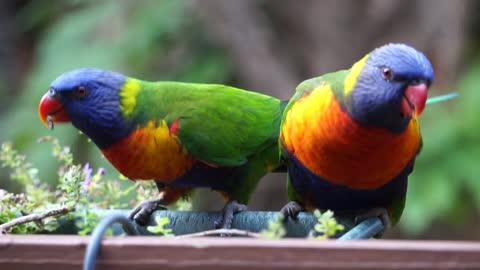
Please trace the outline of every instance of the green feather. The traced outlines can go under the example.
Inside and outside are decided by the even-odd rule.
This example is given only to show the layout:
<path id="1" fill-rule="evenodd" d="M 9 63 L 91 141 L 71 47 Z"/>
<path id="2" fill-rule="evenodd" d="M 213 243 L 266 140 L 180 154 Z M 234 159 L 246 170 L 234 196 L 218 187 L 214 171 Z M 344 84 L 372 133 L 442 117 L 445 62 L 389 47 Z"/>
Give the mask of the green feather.
<path id="1" fill-rule="evenodd" d="M 136 105 L 130 117 L 141 126 L 151 120 L 165 120 L 169 126 L 175 121 L 179 120 L 178 136 L 182 144 L 192 156 L 203 161 L 221 166 L 239 166 L 246 163 L 248 157 L 263 150 L 267 147 L 276 142 L 282 113 L 280 100 L 268 96 L 223 85 L 183 83 L 177 82 L 158 82 L 154 83 L 142 82 L 141 89 L 136 98 Z"/>

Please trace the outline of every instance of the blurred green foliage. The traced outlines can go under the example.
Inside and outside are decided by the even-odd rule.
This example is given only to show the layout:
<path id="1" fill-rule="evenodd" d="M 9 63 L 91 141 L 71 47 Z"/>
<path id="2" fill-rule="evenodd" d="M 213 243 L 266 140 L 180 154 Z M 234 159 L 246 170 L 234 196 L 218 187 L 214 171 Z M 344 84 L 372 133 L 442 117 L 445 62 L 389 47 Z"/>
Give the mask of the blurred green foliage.
<path id="1" fill-rule="evenodd" d="M 453 226 L 458 226 L 464 222 L 473 220 L 480 213 L 480 182 L 477 177 L 480 173 L 480 167 L 477 163 L 480 156 L 480 147 L 478 134 L 480 134 L 480 122 L 478 116 L 480 112 L 480 92 L 477 87 L 480 83 L 480 62 L 477 61 L 470 65 L 461 78 L 456 89 L 460 94 L 458 98 L 447 102 L 429 106 L 423 113 L 421 121 L 424 146 L 416 162 L 414 172 L 410 178 L 405 211 L 401 221 L 402 229 L 408 233 L 415 234 L 423 232 L 436 221 L 446 222 Z"/>

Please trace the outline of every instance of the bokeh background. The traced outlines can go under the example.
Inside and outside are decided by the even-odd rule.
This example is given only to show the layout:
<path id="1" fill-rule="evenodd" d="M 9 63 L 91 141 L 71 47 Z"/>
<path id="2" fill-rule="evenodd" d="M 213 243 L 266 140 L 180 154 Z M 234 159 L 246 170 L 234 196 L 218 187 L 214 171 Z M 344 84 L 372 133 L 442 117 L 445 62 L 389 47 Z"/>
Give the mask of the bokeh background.
<path id="1" fill-rule="evenodd" d="M 406 208 L 400 226 L 387 234 L 389 238 L 448 239 L 480 240 L 480 147 L 478 134 L 480 130 L 480 37 L 479 2 L 464 0 L 384 0 L 351 1 L 347 0 L 258 0 L 226 1 L 222 0 L 108 1 L 53 0 L 47 1 L 16 0 L 0 2 L 0 141 L 10 140 L 41 169 L 40 176 L 47 182 L 53 182 L 57 163 L 50 157 L 49 146 L 36 143 L 37 138 L 52 134 L 71 147 L 78 163 L 90 162 L 94 167 L 104 166 L 112 177 L 119 175 L 101 156 L 99 151 L 71 126 L 56 126 L 53 133 L 43 126 L 37 117 L 37 106 L 40 98 L 54 78 L 68 70 L 81 67 L 95 67 L 114 70 L 140 79 L 165 80 L 227 84 L 288 99 L 293 93 L 295 86 L 305 79 L 336 70 L 346 68 L 372 49 L 390 42 L 407 43 L 426 53 L 434 65 L 436 77 L 431 96 L 458 90 L 460 96 L 456 100 L 432 106 L 426 109 L 421 120 L 424 137 L 424 147 L 410 181 Z M 250 204 L 250 210 L 278 210 L 286 201 L 285 174 L 271 174 L 262 181 Z M 217 194 L 203 190 L 194 200 L 199 209 L 219 209 Z M 21 189 L 8 181 L 8 172 L 0 169 L 0 188 L 14 191 Z"/>

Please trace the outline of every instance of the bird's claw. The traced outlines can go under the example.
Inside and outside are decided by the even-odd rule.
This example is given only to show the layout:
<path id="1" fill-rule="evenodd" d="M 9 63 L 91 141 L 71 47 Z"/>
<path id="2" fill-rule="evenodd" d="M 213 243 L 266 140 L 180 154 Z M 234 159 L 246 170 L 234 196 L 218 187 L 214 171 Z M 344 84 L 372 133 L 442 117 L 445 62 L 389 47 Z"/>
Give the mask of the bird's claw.
<path id="1" fill-rule="evenodd" d="M 301 204 L 295 201 L 291 201 L 281 208 L 280 212 L 283 216 L 285 222 L 289 217 L 293 219 L 294 220 L 296 219 L 299 213 L 305 209 Z"/>
<path id="2" fill-rule="evenodd" d="M 230 200 L 230 201 L 226 203 L 222 211 L 222 214 L 221 219 L 216 220 L 215 223 L 215 228 L 218 229 L 230 229 L 232 224 L 234 215 L 240 212 L 246 211 L 247 210 L 247 206 L 243 204 L 238 203 L 236 200 Z M 224 236 L 226 235 L 222 235 L 220 236 Z"/>
<path id="3" fill-rule="evenodd" d="M 148 222 L 153 212 L 157 210 L 166 210 L 166 209 L 163 205 L 162 207 L 163 200 L 161 199 L 151 199 L 153 200 L 148 200 L 144 201 L 138 205 L 131 211 L 129 215 L 129 219 L 133 220 L 138 224 L 142 226 L 145 226 Z"/>

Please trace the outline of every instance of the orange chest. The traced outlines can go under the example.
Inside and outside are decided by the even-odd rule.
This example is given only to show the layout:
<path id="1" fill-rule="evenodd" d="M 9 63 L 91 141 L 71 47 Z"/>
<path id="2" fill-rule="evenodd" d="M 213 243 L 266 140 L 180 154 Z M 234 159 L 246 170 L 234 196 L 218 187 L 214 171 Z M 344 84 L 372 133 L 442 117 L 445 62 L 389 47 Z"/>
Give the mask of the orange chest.
<path id="1" fill-rule="evenodd" d="M 406 130 L 401 134 L 394 134 L 385 129 L 364 127 L 351 118 L 342 110 L 329 90 L 315 91 L 307 97 L 300 100 L 288 112 L 283 124 L 281 137 L 288 150 L 292 153 L 311 171 L 317 175 L 334 183 L 353 188 L 376 188 L 382 186 L 400 173 L 416 155 L 421 145 L 421 139 L 417 119 L 412 119 Z"/>
<path id="2" fill-rule="evenodd" d="M 104 155 L 117 170 L 130 179 L 135 180 L 144 180 L 155 179 L 165 183 L 171 182 L 183 174 L 192 167 L 193 159 L 181 145 L 179 140 L 176 135 L 172 134 L 164 121 L 159 124 L 150 121 L 146 126 L 139 128 L 123 139 L 108 149 L 101 151 Z"/>

